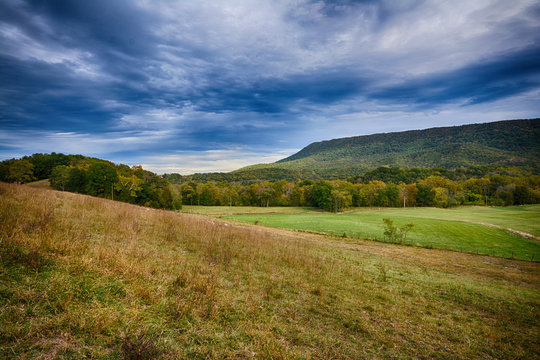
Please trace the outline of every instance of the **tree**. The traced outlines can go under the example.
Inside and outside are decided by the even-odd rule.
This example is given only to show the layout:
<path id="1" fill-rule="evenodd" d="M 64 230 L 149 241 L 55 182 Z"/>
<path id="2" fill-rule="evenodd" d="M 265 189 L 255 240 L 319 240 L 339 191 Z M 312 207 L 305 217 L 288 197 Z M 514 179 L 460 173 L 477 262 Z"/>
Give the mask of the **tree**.
<path id="1" fill-rule="evenodd" d="M 183 204 L 189 205 L 193 205 L 193 197 L 195 193 L 195 191 L 193 187 L 189 184 L 183 184 L 181 190 L 181 195 L 182 199 L 186 202 Z M 201 194 L 198 194 L 198 205 L 200 205 L 200 196 L 203 192 L 201 190 Z"/>
<path id="2" fill-rule="evenodd" d="M 275 200 L 277 206 L 286 206 L 290 204 L 291 195 L 293 190 L 294 186 L 293 184 L 285 180 L 279 180 L 274 182 L 272 186 L 273 186 L 275 193 Z"/>
<path id="3" fill-rule="evenodd" d="M 479 194 L 479 195 L 483 196 L 484 203 L 487 207 L 488 199 L 488 195 L 490 187 L 490 179 L 485 177 L 480 179 L 476 178 L 472 178 L 467 180 L 463 183 L 463 187 L 473 193 Z M 469 195 L 470 198 L 474 198 L 474 196 Z"/>
<path id="4" fill-rule="evenodd" d="M 310 201 L 311 195 L 311 190 L 313 185 L 313 181 L 309 180 L 305 181 L 302 181 L 296 184 L 293 189 L 290 196 L 290 204 L 293 206 L 308 206 L 312 205 Z"/>
<path id="5" fill-rule="evenodd" d="M 389 183 L 386 187 L 379 190 L 376 197 L 375 202 L 375 206 L 390 207 L 398 207 L 400 204 L 399 193 L 399 189 L 395 184 Z"/>
<path id="6" fill-rule="evenodd" d="M 261 184 L 259 185 L 261 185 L 258 189 L 256 193 L 260 201 L 261 205 L 261 206 L 265 206 L 268 207 L 271 201 L 275 199 L 276 195 L 276 191 L 275 190 L 271 185 L 270 183 L 266 182 Z"/>
<path id="7" fill-rule="evenodd" d="M 419 206 L 433 206 L 433 202 L 435 197 L 435 191 L 430 187 L 425 185 L 419 184 L 417 184 L 417 188 L 418 190 L 417 194 L 416 201 Z"/>
<path id="8" fill-rule="evenodd" d="M 139 178 L 133 174 L 126 176 L 118 175 L 118 182 L 114 185 L 115 190 L 119 193 L 119 200 L 129 202 L 133 202 L 137 196 L 138 191 L 142 190 L 142 186 L 143 180 Z"/>
<path id="9" fill-rule="evenodd" d="M 364 191 L 366 192 L 368 204 L 369 207 L 372 207 L 376 201 L 379 197 L 379 192 L 386 188 L 387 185 L 383 182 L 378 180 L 373 180 L 375 181 L 370 181 L 366 186 Z"/>
<path id="10" fill-rule="evenodd" d="M 117 174 L 114 168 L 104 163 L 93 163 L 89 168 L 87 174 L 87 190 L 88 194 L 96 196 L 103 196 L 107 197 L 112 196 L 113 186 L 118 180 Z"/>
<path id="11" fill-rule="evenodd" d="M 313 206 L 330 211 L 332 211 L 333 207 L 332 193 L 332 186 L 329 182 L 325 181 L 319 181 L 314 184 L 311 190 L 311 201 Z"/>
<path id="12" fill-rule="evenodd" d="M 202 187 L 202 192 L 200 197 L 200 201 L 201 205 L 202 205 L 210 206 L 219 205 L 219 201 L 216 196 L 218 192 L 216 187 L 215 184 L 205 184 L 203 188 Z"/>
<path id="13" fill-rule="evenodd" d="M 15 160 L 16 159 L 11 159 L 9 160 L 5 160 L 1 162 L 0 163 L 0 181 L 4 181 L 6 182 L 10 181 L 9 178 L 9 170 L 10 166 Z"/>
<path id="14" fill-rule="evenodd" d="M 492 204 L 497 205 L 506 205 L 504 206 L 513 205 L 514 203 L 514 198 L 515 188 L 516 188 L 515 184 L 508 184 L 510 185 L 499 186 L 492 201 Z"/>
<path id="15" fill-rule="evenodd" d="M 335 189 L 331 191 L 331 195 L 333 204 L 333 210 L 336 214 L 338 211 L 342 211 L 345 208 L 350 207 L 352 203 L 352 195 L 345 191 Z"/>
<path id="16" fill-rule="evenodd" d="M 402 182 L 399 186 L 399 196 L 401 200 L 403 203 L 403 208 L 407 207 L 406 206 L 408 195 L 408 191 L 406 185 L 403 183 Z"/>
<path id="17" fill-rule="evenodd" d="M 520 205 L 529 204 L 533 203 L 533 197 L 531 192 L 529 188 L 523 185 L 518 185 L 515 187 L 514 194 L 514 204 L 516 205 Z"/>
<path id="18" fill-rule="evenodd" d="M 65 191 L 67 186 L 69 182 L 70 174 L 70 167 L 63 165 L 59 165 L 54 168 L 51 173 L 49 181 L 51 186 L 56 189 L 60 190 Z"/>
<path id="19" fill-rule="evenodd" d="M 74 167 L 75 168 L 70 168 L 69 173 L 69 179 L 66 188 L 66 190 L 73 192 L 81 193 L 85 193 L 86 191 L 87 182 L 86 171 L 80 168 Z"/>
<path id="20" fill-rule="evenodd" d="M 8 170 L 9 174 L 7 180 L 11 182 L 27 183 L 35 180 L 33 170 L 34 166 L 31 162 L 27 160 L 22 159 L 20 160 L 16 160 L 11 163 Z"/>
<path id="21" fill-rule="evenodd" d="M 433 201 L 435 206 L 438 207 L 442 207 L 446 208 L 450 205 L 450 201 L 448 191 L 448 189 L 440 187 L 436 187 L 432 190 L 436 193 L 435 194 Z"/>
<path id="22" fill-rule="evenodd" d="M 181 210 L 182 208 L 182 203 L 181 186 L 177 184 L 172 184 L 172 183 L 169 185 L 172 197 L 172 206 L 174 210 Z"/>
<path id="23" fill-rule="evenodd" d="M 45 179 L 50 177 L 54 168 L 60 165 L 69 165 L 70 157 L 61 153 L 52 152 L 51 154 L 36 153 L 30 156 L 22 158 L 31 162 L 34 166 L 34 175 L 38 180 Z"/>
<path id="24" fill-rule="evenodd" d="M 238 203 L 239 197 L 238 191 L 237 191 L 236 187 L 230 184 L 226 181 L 219 183 L 220 187 L 221 186 L 219 193 L 220 201 L 222 205 L 232 206 Z"/>
<path id="25" fill-rule="evenodd" d="M 165 186 L 158 190 L 158 202 L 159 206 L 156 207 L 167 209 L 172 209 L 174 208 L 173 203 L 173 196 L 171 191 L 170 186 Z"/>
<path id="26" fill-rule="evenodd" d="M 405 195 L 405 199 L 404 200 L 406 205 L 410 206 L 408 207 L 415 206 L 416 204 L 416 199 L 418 191 L 417 185 L 415 183 L 411 184 L 405 185 L 405 189 L 404 191 Z"/>
<path id="27" fill-rule="evenodd" d="M 200 205 L 200 202 L 201 196 L 204 190 L 204 184 L 199 184 L 201 183 L 197 184 L 196 183 L 195 191 L 197 198 L 197 205 Z"/>

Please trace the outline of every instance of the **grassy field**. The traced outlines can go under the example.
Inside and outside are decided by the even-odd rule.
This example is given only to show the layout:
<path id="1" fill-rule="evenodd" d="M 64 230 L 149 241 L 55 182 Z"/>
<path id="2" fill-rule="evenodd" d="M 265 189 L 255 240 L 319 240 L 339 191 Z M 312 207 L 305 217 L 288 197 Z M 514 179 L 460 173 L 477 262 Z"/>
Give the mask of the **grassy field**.
<path id="1" fill-rule="evenodd" d="M 437 208 L 411 208 L 403 209 L 397 208 L 376 210 L 380 214 L 391 218 L 395 215 L 399 215 L 414 218 L 426 218 L 442 220 L 450 220 L 465 221 L 497 225 L 505 228 L 509 228 L 526 232 L 538 237 L 540 236 L 540 205 L 529 205 L 525 206 L 494 207 L 474 206 L 468 206 L 445 209 Z M 371 210 L 360 208 L 353 212 L 361 214 Z"/>
<path id="2" fill-rule="evenodd" d="M 289 214 L 308 213 L 317 212 L 317 210 L 311 208 L 295 207 L 263 207 L 241 206 L 197 206 L 183 205 L 182 209 L 182 213 L 200 214 L 207 215 L 230 215 L 253 214 Z"/>
<path id="3" fill-rule="evenodd" d="M 353 243 L 326 236 L 237 224 L 206 216 L 150 209 L 81 195 L 0 183 L 0 358 L 11 359 L 339 359 L 408 359 L 412 358 L 467 359 L 531 359 L 540 357 L 540 264 L 440 250 L 435 250 L 358 240 Z"/>
<path id="4" fill-rule="evenodd" d="M 527 260 L 540 260 L 540 241 L 527 238 L 505 230 L 507 228 L 526 232 L 537 236 L 540 231 L 540 205 L 502 208 L 464 207 L 452 209 L 421 208 L 393 209 L 360 209 L 340 214 L 309 212 L 304 209 L 296 214 L 289 209 L 287 213 L 279 214 L 275 213 L 235 214 L 225 218 L 275 227 L 315 232 L 352 238 L 376 239 L 385 242 L 383 218 L 391 218 L 398 227 L 410 223 L 415 224 L 407 238 L 407 242 L 419 246 L 440 248 Z"/>
<path id="5" fill-rule="evenodd" d="M 28 183 L 25 185 L 28 186 L 38 188 L 51 189 L 53 189 L 52 188 L 48 179 L 43 179 L 45 180 L 40 180 Z"/>
<path id="6" fill-rule="evenodd" d="M 529 233 L 536 236 L 540 236 L 540 205 L 528 205 L 526 206 L 492 207 L 474 206 L 466 206 L 446 209 L 438 208 L 356 208 L 345 212 L 348 214 L 352 213 L 357 214 L 374 213 L 391 218 L 395 216 L 404 216 L 412 218 L 426 218 L 442 220 L 451 220 L 471 222 L 491 224 L 507 228 L 511 228 Z M 270 214 L 325 213 L 319 209 L 298 207 L 260 207 L 238 206 L 231 207 L 227 206 L 184 206 L 182 212 L 195 214 L 216 215 Z"/>

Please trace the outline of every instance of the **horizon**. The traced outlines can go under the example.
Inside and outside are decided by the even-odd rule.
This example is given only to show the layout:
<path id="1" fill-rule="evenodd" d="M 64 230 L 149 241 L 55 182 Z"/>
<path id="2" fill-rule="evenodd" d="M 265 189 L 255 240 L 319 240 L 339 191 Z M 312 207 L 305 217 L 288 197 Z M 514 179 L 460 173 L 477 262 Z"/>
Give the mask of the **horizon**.
<path id="1" fill-rule="evenodd" d="M 335 138 L 318 141 L 308 144 L 294 153 L 278 160 L 273 162 L 274 163 L 284 160 L 299 152 L 305 148 L 315 143 L 330 142 L 335 140 L 339 140 L 360 137 L 367 137 L 375 135 L 379 135 L 401 133 L 405 132 L 429 130 L 433 129 L 450 128 L 472 125 L 482 125 L 491 123 L 513 121 L 540 120 L 540 118 L 532 118 L 528 119 L 513 119 L 479 123 L 474 123 L 461 125 L 443 126 L 418 129 L 413 129 L 394 132 L 384 132 L 362 135 L 356 135 L 340 138 Z M 199 174 L 222 173 L 227 173 L 242 169 L 244 167 L 226 171 L 212 171 L 197 173 L 182 174 L 173 172 L 154 172 L 159 175 L 172 174 L 177 174 L 183 176 L 187 176 Z M 110 161 L 117 165 L 127 165 L 131 167 L 136 166 L 142 166 L 144 170 L 149 170 L 142 164 L 126 162 L 122 163 L 112 161 L 108 159 L 102 159 L 100 160 Z M 252 165 L 260 165 L 271 164 L 269 163 L 257 163 L 255 164 L 247 164 L 248 167 Z M 66 154 L 64 155 L 77 155 L 88 156 L 84 154 Z M 6 160 L 8 159 L 1 159 L 0 161 Z M 32 155 L 31 153 L 24 156 Z M 388 165 L 383 165 L 381 166 L 385 167 Z"/>
<path id="2" fill-rule="evenodd" d="M 152 172 L 188 174 L 231 171 L 250 165 L 275 162 L 293 154 L 312 143 L 339 138 L 540 117 L 540 4 L 533 0 L 469 2 L 410 1 L 397 4 L 385 1 L 333 1 L 222 2 L 204 1 L 198 2 L 96 1 L 92 2 L 0 0 L 0 160 L 40 153 L 80 154 L 130 165 L 141 165 Z"/>

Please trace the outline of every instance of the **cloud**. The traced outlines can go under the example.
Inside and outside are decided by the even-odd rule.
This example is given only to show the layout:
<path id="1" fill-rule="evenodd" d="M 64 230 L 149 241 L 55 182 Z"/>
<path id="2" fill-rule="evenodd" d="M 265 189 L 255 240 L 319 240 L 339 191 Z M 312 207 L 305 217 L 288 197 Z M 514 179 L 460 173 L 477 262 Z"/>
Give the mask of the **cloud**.
<path id="1" fill-rule="evenodd" d="M 214 172 L 219 171 L 224 172 L 236 170 L 240 168 L 258 163 L 270 163 L 284 158 L 298 151 L 300 149 L 283 149 L 278 152 L 272 151 L 262 151 L 258 152 L 241 148 L 231 149 L 211 150 L 196 152 L 181 152 L 164 156 L 142 156 L 137 159 L 144 168 L 159 173 L 179 173 L 184 175 L 195 173 Z"/>
<path id="2" fill-rule="evenodd" d="M 2 130 L 0 133 L 0 149 L 4 158 L 13 157 L 8 155 L 10 152 L 17 155 L 40 152 L 60 152 L 70 154 L 81 154 L 98 157 L 114 153 L 119 151 L 137 153 L 143 151 L 146 146 L 156 147 L 161 142 L 169 140 L 174 134 L 165 130 L 117 132 L 113 132 L 99 135 L 80 132 L 60 132 L 33 130 Z"/>
<path id="3" fill-rule="evenodd" d="M 420 104 L 423 108 L 428 107 L 438 108 L 438 106 L 452 102 L 459 102 L 467 104 L 475 104 L 489 102 L 513 96 L 540 87 L 540 43 L 538 46 L 518 52 L 507 54 L 499 54 L 493 59 L 489 59 L 472 64 L 462 68 L 446 72 L 442 72 L 408 79 L 399 84 L 391 86 L 370 92 L 370 98 L 395 103 Z"/>
<path id="4" fill-rule="evenodd" d="M 4 152 L 30 153 L 33 149 L 99 153 L 104 157 L 123 156 L 127 159 L 142 152 L 153 154 L 174 154 L 179 151 L 219 151 L 239 147 L 257 153 L 299 147 L 324 137 L 412 128 L 474 122 L 480 113 L 486 122 L 538 114 L 540 107 L 532 95 L 540 90 L 540 5 L 535 0 L 505 1 L 494 0 L 445 2 L 414 0 L 396 2 L 387 0 L 292 1 L 210 0 L 172 2 L 143 0 L 47 1 L 3 0 L 0 4 L 0 129 Z M 22 140 L 19 146 L 8 137 Z M 453 113 L 454 120 L 441 115 Z"/>

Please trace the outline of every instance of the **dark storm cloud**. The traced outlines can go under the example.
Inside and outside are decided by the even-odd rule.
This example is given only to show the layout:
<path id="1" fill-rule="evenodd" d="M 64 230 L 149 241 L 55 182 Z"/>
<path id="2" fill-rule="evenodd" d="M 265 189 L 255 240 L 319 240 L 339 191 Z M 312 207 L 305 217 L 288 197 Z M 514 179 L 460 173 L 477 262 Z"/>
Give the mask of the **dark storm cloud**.
<path id="1" fill-rule="evenodd" d="M 222 1 L 136 1 L 0 0 L 0 146 L 3 158 L 34 151 L 63 151 L 118 158 L 143 154 L 169 154 L 185 150 L 211 151 L 208 156 L 232 156 L 230 151 L 273 152 L 302 146 L 314 140 L 353 135 L 368 128 L 373 131 L 400 129 L 403 119 L 441 113 L 408 128 L 477 121 L 471 114 L 481 114 L 486 121 L 537 114 L 540 106 L 533 100 L 540 90 L 540 23 L 540 5 L 534 1 L 465 2 L 348 0 L 328 1 Z"/>
<path id="2" fill-rule="evenodd" d="M 465 101 L 466 105 L 490 102 L 525 92 L 540 87 L 540 46 L 508 54 L 502 54 L 495 58 L 476 63 L 453 71 L 432 74 L 407 80 L 398 85 L 371 92 L 368 97 L 377 100 L 382 100 L 393 103 L 417 104 L 424 108 L 435 108 L 444 104 L 460 101 Z"/>
<path id="3" fill-rule="evenodd" d="M 149 77 L 140 69 L 137 57 L 151 52 L 151 38 L 138 23 L 144 19 L 127 2 L 89 1 L 32 1 L 27 3 L 7 2 L 2 5 L 2 21 L 18 31 L 14 34 L 22 40 L 9 45 L 19 48 L 12 54 L 1 56 L 3 84 L 10 84 L 2 88 L 3 100 L 11 106 L 2 110 L 2 122 L 6 125 L 31 126 L 44 129 L 51 128 L 73 131 L 78 130 L 86 131 L 92 129 L 101 130 L 95 125 L 106 122 L 115 114 L 102 107 L 103 101 L 113 99 L 120 101 L 142 101 L 150 95 L 141 86 Z M 37 51 L 42 53 L 16 54 L 24 51 L 26 46 L 30 52 Z M 72 49 L 76 52 L 71 54 L 63 51 Z M 18 116 L 24 111 L 24 116 Z"/>
<path id="4" fill-rule="evenodd" d="M 330 69 L 324 70 L 320 69 L 316 72 L 301 75 L 295 74 L 282 79 L 270 78 L 259 79 L 250 84 L 233 84 L 224 80 L 219 86 L 206 89 L 209 96 L 203 97 L 198 103 L 201 110 L 208 111 L 253 111 L 259 113 L 276 113 L 295 112 L 290 107 L 299 101 L 306 102 L 320 106 L 326 106 L 357 95 L 361 93 L 369 81 L 350 70 L 343 69 Z"/>
<path id="5" fill-rule="evenodd" d="M 102 121 L 103 117 L 109 114 L 105 111 L 101 111 L 96 105 L 102 95 L 78 83 L 68 76 L 65 76 L 71 72 L 62 65 L 55 65 L 34 61 L 17 61 L 17 59 L 0 56 L 3 69 L 2 79 L 11 85 L 9 89 L 0 89 L 2 101 L 9 105 L 0 108 L 0 121 L 3 126 L 13 126 L 26 128 L 30 125 L 39 128 L 61 128 L 67 131 L 88 130 L 93 121 Z"/>
<path id="6" fill-rule="evenodd" d="M 119 57 L 124 59 L 128 56 L 142 56 L 152 51 L 156 39 L 147 30 L 145 23 L 153 20 L 150 15 L 139 10 L 135 7 L 133 2 L 125 0 L 110 1 L 104 0 L 82 1 L 58 0 L 52 1 L 43 0 L 28 2 L 25 10 L 29 13 L 42 15 L 54 28 L 50 40 L 58 41 L 69 47 L 87 47 L 91 49 L 101 49 L 100 55 L 115 58 Z"/>

